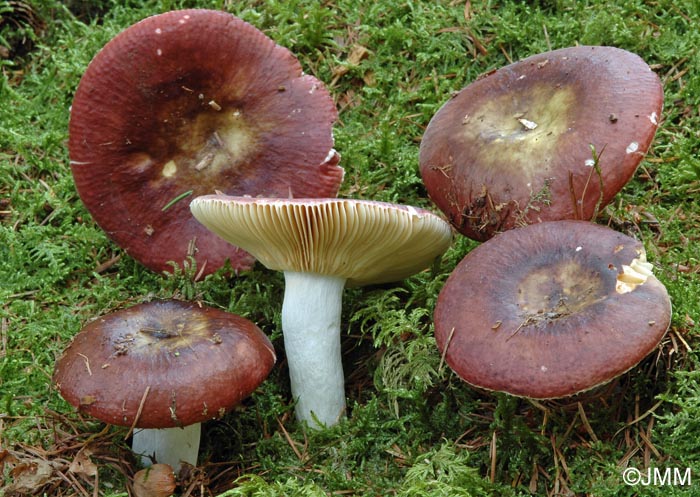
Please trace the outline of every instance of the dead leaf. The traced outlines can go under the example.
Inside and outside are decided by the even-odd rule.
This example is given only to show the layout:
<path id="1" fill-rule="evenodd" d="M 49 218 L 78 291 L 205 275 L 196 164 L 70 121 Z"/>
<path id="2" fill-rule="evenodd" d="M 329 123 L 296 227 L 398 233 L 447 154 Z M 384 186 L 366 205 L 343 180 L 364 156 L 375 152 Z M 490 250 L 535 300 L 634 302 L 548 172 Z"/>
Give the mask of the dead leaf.
<path id="1" fill-rule="evenodd" d="M 354 44 L 348 57 L 347 62 L 353 65 L 357 65 L 364 59 L 369 55 L 369 50 L 365 47 L 359 44 Z"/>
<path id="2" fill-rule="evenodd" d="M 359 65 L 363 59 L 369 56 L 369 49 L 359 44 L 354 44 L 351 49 L 345 64 L 337 66 L 333 69 L 333 79 L 330 84 L 330 86 L 334 86 L 338 79 L 347 73 L 351 67 Z"/>
<path id="3" fill-rule="evenodd" d="M 472 9 L 471 2 L 472 1 L 468 0 L 465 2 L 464 11 L 464 18 L 468 23 L 472 18 Z"/>
<path id="4" fill-rule="evenodd" d="M 97 473 L 97 467 L 90 458 L 93 453 L 89 446 L 85 446 L 78 452 L 69 466 L 68 471 L 74 474 L 87 478 L 93 478 Z"/>
<path id="5" fill-rule="evenodd" d="M 17 458 L 12 455 L 8 450 L 4 449 L 0 449 L 0 474 L 4 474 L 4 469 L 6 464 L 9 465 L 13 465 L 19 462 Z"/>
<path id="6" fill-rule="evenodd" d="M 32 495 L 35 491 L 48 483 L 52 478 L 54 472 L 51 464 L 47 461 L 37 459 L 32 462 L 23 462 L 17 465 L 10 471 L 10 475 L 14 482 L 5 488 L 8 495 Z"/>

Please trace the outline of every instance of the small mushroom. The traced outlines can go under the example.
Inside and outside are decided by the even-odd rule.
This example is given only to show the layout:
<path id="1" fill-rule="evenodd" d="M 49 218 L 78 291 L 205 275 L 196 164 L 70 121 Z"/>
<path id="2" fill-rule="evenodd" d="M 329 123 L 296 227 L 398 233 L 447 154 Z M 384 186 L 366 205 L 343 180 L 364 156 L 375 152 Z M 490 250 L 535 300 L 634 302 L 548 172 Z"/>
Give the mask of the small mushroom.
<path id="1" fill-rule="evenodd" d="M 164 300 L 141 304 L 106 315 L 89 323 L 77 334 L 56 363 L 53 380 L 62 396 L 77 409 L 107 423 L 135 428 L 131 447 L 147 466 L 154 460 L 168 464 L 178 470 L 182 461 L 196 466 L 201 422 L 220 417 L 246 397 L 267 377 L 276 360 L 272 345 L 260 329 L 251 322 L 239 316 L 213 308 L 174 300 Z"/>
<path id="2" fill-rule="evenodd" d="M 511 230 L 498 235 L 468 253 L 450 276 L 439 295 L 434 315 L 436 342 L 448 365 L 467 383 L 485 389 L 507 392 L 513 395 L 539 399 L 566 397 L 605 383 L 632 368 L 658 345 L 670 325 L 671 303 L 665 287 L 653 274 L 641 242 L 606 227 L 583 221 L 550 221 Z"/>
<path id="3" fill-rule="evenodd" d="M 430 197 L 460 233 L 482 242 L 498 232 L 535 222 L 564 219 L 591 220 L 631 178 L 650 145 L 660 121 L 663 102 L 663 90 L 659 78 L 639 56 L 621 49 L 599 46 L 576 46 L 535 55 L 497 70 L 473 82 L 444 104 L 432 118 L 422 139 L 419 158 L 421 174 Z"/>
<path id="4" fill-rule="evenodd" d="M 345 411 L 344 381 L 340 347 L 340 325 L 343 288 L 347 285 L 355 286 L 400 280 L 423 269 L 448 248 L 452 235 L 450 225 L 431 212 L 411 207 L 378 202 L 344 199 L 259 199 L 215 195 L 195 198 L 190 205 L 194 216 L 213 232 L 252 253 L 266 267 L 284 272 L 286 285 L 282 310 L 282 326 L 293 397 L 296 401 L 296 417 L 314 428 L 336 424 Z"/>
<path id="5" fill-rule="evenodd" d="M 229 259 L 234 270 L 251 268 L 253 257 L 214 236 L 192 218 L 188 206 L 193 197 L 216 190 L 237 195 L 247 194 L 274 197 L 335 197 L 344 174 L 333 146 L 332 125 L 338 117 L 334 102 L 321 81 L 304 73 L 295 55 L 243 20 L 222 11 L 196 9 L 169 12 L 146 18 L 117 35 L 93 58 L 80 82 L 72 104 L 69 128 L 70 165 L 79 195 L 98 225 L 135 259 L 154 271 L 172 270 L 171 260 L 179 264 L 192 255 L 203 275 L 216 271 Z"/>

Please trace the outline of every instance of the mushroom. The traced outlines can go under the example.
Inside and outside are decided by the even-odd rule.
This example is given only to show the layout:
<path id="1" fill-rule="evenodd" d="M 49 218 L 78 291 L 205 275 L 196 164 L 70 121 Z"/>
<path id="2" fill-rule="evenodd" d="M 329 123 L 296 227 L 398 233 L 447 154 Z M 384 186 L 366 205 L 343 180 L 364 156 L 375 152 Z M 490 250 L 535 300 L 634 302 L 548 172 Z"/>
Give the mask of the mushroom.
<path id="1" fill-rule="evenodd" d="M 202 422 L 222 416 L 246 397 L 267 377 L 276 360 L 272 345 L 259 328 L 244 318 L 215 308 L 172 300 L 159 300 L 133 306 L 101 317 L 89 323 L 77 334 L 56 363 L 53 379 L 61 395 L 74 407 L 106 423 L 134 428 L 132 450 L 142 456 L 143 464 L 148 465 L 154 459 L 178 470 L 182 461 L 196 466 Z"/>
<path id="2" fill-rule="evenodd" d="M 430 197 L 460 233 L 482 242 L 498 232 L 535 222 L 564 219 L 592 220 L 630 179 L 649 147 L 659 124 L 663 101 L 663 90 L 659 78 L 639 56 L 621 49 L 599 46 L 576 46 L 535 55 L 487 74 L 464 88 L 440 108 L 430 121 L 422 139 L 419 158 L 421 174 Z"/>
<path id="3" fill-rule="evenodd" d="M 484 389 L 507 392 L 513 395 L 539 399 L 567 397 L 605 383 L 632 368 L 659 344 L 670 324 L 671 303 L 664 285 L 654 276 L 642 245 L 639 241 L 608 228 L 584 221 L 565 220 L 545 222 L 511 230 L 498 235 L 469 252 L 451 274 L 439 295 L 434 314 L 436 342 L 447 364 L 467 383 Z"/>
<path id="4" fill-rule="evenodd" d="M 285 272 L 285 290 L 282 308 L 282 328 L 297 419 L 307 422 L 312 428 L 335 425 L 345 412 L 344 382 L 340 346 L 340 325 L 343 287 L 397 281 L 422 270 L 447 249 L 451 241 L 451 227 L 434 213 L 412 207 L 386 203 L 347 199 L 266 199 L 217 195 L 208 195 L 192 200 L 191 207 L 194 216 L 214 233 L 252 253 L 267 268 Z"/>
<path id="5" fill-rule="evenodd" d="M 250 269 L 254 261 L 250 255 L 214 236 L 192 218 L 188 206 L 193 197 L 216 190 L 231 194 L 248 194 L 272 197 L 336 197 L 344 172 L 338 165 L 339 156 L 333 148 L 332 125 L 337 118 L 336 106 L 323 84 L 315 77 L 303 74 L 300 63 L 289 50 L 278 45 L 253 26 L 225 12 L 197 9 L 167 12 L 144 19 L 117 35 L 91 61 L 77 88 L 71 110 L 69 130 L 70 166 L 81 199 L 99 226 L 130 255 L 155 272 L 172 270 L 172 261 L 179 264 L 193 256 L 202 274 L 213 273 L 229 259 L 234 270 Z"/>

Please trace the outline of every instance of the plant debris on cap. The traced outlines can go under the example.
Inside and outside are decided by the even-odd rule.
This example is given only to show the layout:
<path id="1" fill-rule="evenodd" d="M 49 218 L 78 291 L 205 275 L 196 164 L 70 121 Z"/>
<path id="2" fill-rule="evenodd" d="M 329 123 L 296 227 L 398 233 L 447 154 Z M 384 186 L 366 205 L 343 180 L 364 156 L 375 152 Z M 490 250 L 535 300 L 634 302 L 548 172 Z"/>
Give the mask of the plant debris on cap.
<path id="1" fill-rule="evenodd" d="M 605 383 L 632 368 L 658 345 L 670 324 L 671 304 L 665 288 L 653 274 L 641 242 L 608 228 L 583 221 L 552 221 L 516 229 L 500 234 L 471 251 L 458 265 L 447 281 L 439 296 L 434 317 L 437 344 L 447 363 L 467 383 L 486 389 L 507 392 L 514 395 L 542 399 L 569 396 Z"/>
<path id="2" fill-rule="evenodd" d="M 253 253 L 262 264 L 273 270 L 306 272 L 345 277 L 348 287 L 399 281 L 425 268 L 448 248 L 452 238 L 452 231 L 448 224 L 434 213 L 415 207 L 382 202 L 353 199 L 270 199 L 216 195 L 206 195 L 193 200 L 191 207 L 196 218 L 215 233 Z"/>
<path id="3" fill-rule="evenodd" d="M 248 254 L 218 238 L 193 219 L 188 206 L 193 197 L 218 191 L 230 194 L 276 197 L 336 197 L 344 174 L 333 146 L 332 125 L 337 118 L 336 106 L 321 81 L 302 72 L 301 65 L 290 51 L 276 44 L 256 28 L 228 13 L 200 9 L 169 12 L 144 19 L 116 36 L 93 58 L 80 82 L 71 108 L 69 147 L 72 172 L 81 198 L 98 224 L 135 259 L 154 271 L 173 270 L 169 260 L 180 264 L 192 254 L 204 274 L 212 273 L 230 259 L 233 269 L 249 269 L 255 260 Z"/>
<path id="4" fill-rule="evenodd" d="M 576 46 L 535 55 L 490 73 L 462 89 L 434 115 L 425 132 L 420 146 L 420 165 L 422 177 L 431 198 L 460 233 L 476 240 L 486 240 L 498 232 L 539 221 L 566 219 L 591 220 L 630 179 L 651 143 L 659 123 L 663 102 L 663 90 L 659 78 L 637 54 L 613 47 Z"/>
<path id="5" fill-rule="evenodd" d="M 56 364 L 53 379 L 63 397 L 81 411 L 110 424 L 146 428 L 181 427 L 220 417 L 246 397 L 267 377 L 276 360 L 272 345 L 259 328 L 240 316 L 216 309 L 184 302 L 167 300 L 141 304 L 103 316 L 89 323 L 77 335 Z"/>

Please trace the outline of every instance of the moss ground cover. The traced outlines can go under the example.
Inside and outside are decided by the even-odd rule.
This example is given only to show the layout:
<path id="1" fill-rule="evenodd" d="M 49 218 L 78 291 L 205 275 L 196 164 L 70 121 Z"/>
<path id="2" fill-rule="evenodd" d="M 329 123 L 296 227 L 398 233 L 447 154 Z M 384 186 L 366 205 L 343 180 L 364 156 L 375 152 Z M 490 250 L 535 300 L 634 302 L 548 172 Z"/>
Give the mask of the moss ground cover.
<path id="1" fill-rule="evenodd" d="M 696 1 L 440 1 L 402 0 L 184 1 L 49 0 L 30 2 L 0 0 L 0 387 L 0 483 L 18 495 L 126 496 L 136 463 L 128 454 L 127 429 L 108 427 L 75 414 L 49 384 L 54 361 L 82 325 L 95 316 L 156 297 L 198 300 L 242 315 L 258 324 L 272 339 L 282 359 L 268 380 L 234 412 L 205 426 L 201 466 L 183 477 L 177 492 L 190 496 L 360 495 L 364 496 L 571 495 L 700 495 L 700 377 L 698 373 L 700 270 L 700 144 L 700 7 Z M 347 290 L 344 297 L 343 335 L 349 418 L 324 433 L 304 431 L 293 419 L 279 323 L 283 281 L 280 275 L 260 267 L 231 279 L 221 272 L 196 282 L 197 267 L 178 267 L 169 275 L 150 273 L 108 240 L 79 201 L 68 166 L 67 125 L 73 91 L 92 56 L 119 31 L 148 15 L 184 7 L 224 8 L 254 25 L 298 56 L 305 70 L 327 83 L 341 115 L 334 134 L 346 175 L 340 196 L 401 202 L 432 209 L 418 173 L 418 146 L 428 120 L 451 94 L 484 73 L 536 53 L 576 44 L 613 45 L 635 52 L 647 61 L 664 82 L 665 108 L 655 143 L 632 181 L 596 221 L 643 240 L 659 278 L 667 285 L 675 309 L 671 329 L 659 348 L 638 366 L 595 395 L 544 403 L 477 391 L 462 383 L 442 361 L 433 339 L 431 317 L 439 290 L 452 269 L 476 243 L 458 237 L 439 265 L 397 284 Z M 657 481 L 655 485 L 626 485 L 624 468 L 690 471 L 692 481 Z"/>

